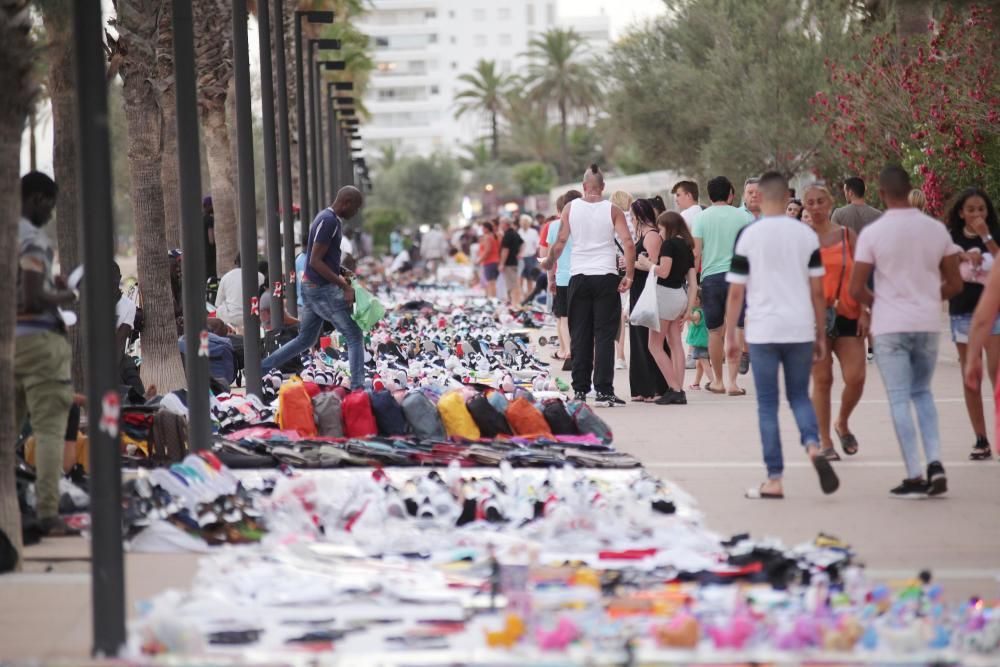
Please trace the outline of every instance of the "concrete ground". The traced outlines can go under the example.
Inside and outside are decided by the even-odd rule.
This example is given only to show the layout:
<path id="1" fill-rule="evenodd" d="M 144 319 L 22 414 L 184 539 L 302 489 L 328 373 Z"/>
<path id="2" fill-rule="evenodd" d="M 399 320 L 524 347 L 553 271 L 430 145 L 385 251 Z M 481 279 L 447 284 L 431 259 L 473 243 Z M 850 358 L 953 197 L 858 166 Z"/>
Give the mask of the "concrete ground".
<path id="1" fill-rule="evenodd" d="M 934 384 L 942 432 L 944 461 L 951 490 L 946 498 L 918 501 L 890 500 L 887 491 L 903 477 L 904 471 L 889 416 L 884 390 L 875 365 L 870 365 L 865 394 L 851 423 L 861 445 L 860 454 L 835 465 L 843 485 L 834 496 L 822 496 L 813 470 L 799 448 L 796 430 L 787 406 L 781 406 L 781 424 L 787 464 L 784 501 L 747 501 L 742 492 L 764 479 L 751 379 L 745 378 L 746 397 L 715 396 L 706 392 L 688 392 L 689 406 L 631 405 L 600 411 L 614 429 L 616 446 L 639 457 L 654 473 L 679 483 L 697 499 L 709 527 L 724 535 L 742 532 L 779 538 L 789 545 L 813 539 L 820 532 L 834 535 L 852 544 L 874 578 L 891 582 L 911 577 L 924 568 L 930 569 L 952 599 L 979 593 L 996 598 L 1000 589 L 1000 462 L 969 462 L 966 457 L 973 440 L 965 409 L 954 347 L 942 340 L 941 356 Z M 0 578 L 0 659 L 78 662 L 89 654 L 91 626 L 89 548 L 83 539 L 47 540 L 26 550 L 25 572 Z M 131 554 L 126 557 L 128 610 L 133 615 L 136 603 L 164 589 L 189 587 L 196 568 L 197 556 Z M 616 372 L 618 395 L 628 397 L 627 371 Z M 987 400 L 987 412 L 992 414 L 992 400 Z"/>

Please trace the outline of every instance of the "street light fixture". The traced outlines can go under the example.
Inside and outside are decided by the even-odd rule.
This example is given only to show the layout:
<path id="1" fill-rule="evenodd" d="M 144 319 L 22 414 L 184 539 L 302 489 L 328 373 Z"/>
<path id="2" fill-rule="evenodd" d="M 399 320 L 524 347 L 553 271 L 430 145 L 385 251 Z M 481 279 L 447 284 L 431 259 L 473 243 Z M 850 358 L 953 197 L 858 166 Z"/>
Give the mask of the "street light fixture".
<path id="1" fill-rule="evenodd" d="M 307 144 L 305 94 L 305 79 L 302 42 L 302 19 L 315 24 L 333 23 L 334 13 L 330 11 L 308 11 L 296 10 L 294 16 L 294 45 L 296 64 L 296 89 L 297 93 L 296 106 L 299 162 L 301 239 L 304 248 L 308 233 L 306 218 L 310 211 Z M 277 18 L 283 16 L 282 11 L 276 11 Z M 283 59 L 283 50 L 279 49 L 279 58 Z M 276 26 L 280 25 L 280 21 L 276 21 Z M 279 80 L 279 89 L 283 88 Z"/>

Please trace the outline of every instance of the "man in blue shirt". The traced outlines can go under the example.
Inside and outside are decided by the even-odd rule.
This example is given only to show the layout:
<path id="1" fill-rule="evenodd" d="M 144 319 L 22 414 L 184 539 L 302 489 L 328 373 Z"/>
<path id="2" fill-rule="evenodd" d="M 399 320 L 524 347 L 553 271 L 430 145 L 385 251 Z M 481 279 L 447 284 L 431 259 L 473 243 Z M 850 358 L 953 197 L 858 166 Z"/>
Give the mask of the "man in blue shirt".
<path id="1" fill-rule="evenodd" d="M 354 217 L 363 205 L 363 195 L 356 187 L 346 186 L 339 190 L 333 205 L 321 211 L 311 223 L 305 255 L 306 262 L 299 288 L 303 303 L 298 336 L 263 360 L 262 367 L 265 372 L 282 366 L 313 346 L 319 337 L 324 320 L 331 323 L 347 340 L 352 389 L 362 388 L 364 379 L 364 357 L 363 334 L 352 318 L 354 292 L 349 276 L 342 271 L 341 258 L 342 220 Z"/>

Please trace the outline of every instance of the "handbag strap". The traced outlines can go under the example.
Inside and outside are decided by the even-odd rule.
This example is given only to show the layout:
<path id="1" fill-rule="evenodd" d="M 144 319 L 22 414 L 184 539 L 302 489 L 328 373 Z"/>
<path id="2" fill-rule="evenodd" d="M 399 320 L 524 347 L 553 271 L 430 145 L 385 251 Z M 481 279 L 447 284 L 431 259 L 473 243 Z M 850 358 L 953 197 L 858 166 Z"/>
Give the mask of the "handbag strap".
<path id="1" fill-rule="evenodd" d="M 842 263 L 841 272 L 833 307 L 836 308 L 839 304 L 840 297 L 842 290 L 843 282 L 847 266 L 847 248 L 848 240 L 846 227 L 842 227 L 843 236 L 842 241 Z"/>

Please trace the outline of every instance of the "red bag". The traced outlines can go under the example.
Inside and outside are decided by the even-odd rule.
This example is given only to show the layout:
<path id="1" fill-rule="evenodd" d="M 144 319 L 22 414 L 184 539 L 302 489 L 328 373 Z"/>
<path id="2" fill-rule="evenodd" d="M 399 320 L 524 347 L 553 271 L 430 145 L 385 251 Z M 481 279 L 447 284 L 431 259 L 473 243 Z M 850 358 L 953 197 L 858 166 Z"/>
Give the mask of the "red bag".
<path id="1" fill-rule="evenodd" d="M 315 422 L 313 406 L 311 398 L 301 379 L 296 376 L 284 383 L 279 390 L 278 424 L 282 430 L 294 430 L 304 437 L 316 436 L 318 432 Z"/>
<path id="2" fill-rule="evenodd" d="M 552 437 L 551 428 L 541 411 L 532 403 L 524 397 L 515 398 L 509 405 L 506 414 L 507 420 L 515 434 L 519 436 L 534 437 L 545 436 Z"/>
<path id="3" fill-rule="evenodd" d="M 356 390 L 346 395 L 342 400 L 342 412 L 344 424 L 344 436 L 348 438 L 359 438 L 372 436 L 378 434 L 378 427 L 373 413 L 369 396 L 365 390 Z"/>

